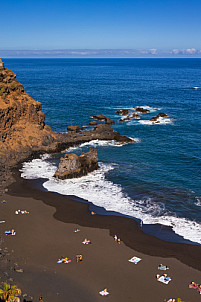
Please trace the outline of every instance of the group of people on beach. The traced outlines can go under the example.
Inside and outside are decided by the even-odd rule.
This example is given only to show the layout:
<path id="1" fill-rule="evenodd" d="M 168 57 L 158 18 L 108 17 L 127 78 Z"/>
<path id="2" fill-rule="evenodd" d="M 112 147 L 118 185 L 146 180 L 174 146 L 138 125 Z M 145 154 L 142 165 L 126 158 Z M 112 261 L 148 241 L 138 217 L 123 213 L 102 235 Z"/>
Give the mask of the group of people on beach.
<path id="1" fill-rule="evenodd" d="M 189 288 L 195 289 L 198 290 L 199 294 L 201 294 L 201 284 L 198 284 L 193 281 L 192 281 L 190 285 L 189 284 Z"/>

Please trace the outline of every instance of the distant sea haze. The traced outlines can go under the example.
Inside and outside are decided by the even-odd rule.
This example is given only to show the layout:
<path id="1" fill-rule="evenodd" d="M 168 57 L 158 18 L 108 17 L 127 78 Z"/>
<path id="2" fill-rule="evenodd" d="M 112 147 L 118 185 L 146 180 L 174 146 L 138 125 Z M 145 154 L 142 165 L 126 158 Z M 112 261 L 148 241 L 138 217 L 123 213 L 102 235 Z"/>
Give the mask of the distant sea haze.
<path id="1" fill-rule="evenodd" d="M 201 177 L 200 171 L 201 163 L 200 147 L 201 143 L 201 137 L 198 131 L 201 127 L 200 111 L 201 105 L 201 60 L 196 59 L 62 59 L 5 59 L 5 65 L 16 73 L 19 81 L 23 83 L 26 91 L 35 99 L 42 102 L 43 110 L 46 115 L 46 122 L 55 131 L 65 132 L 68 125 L 72 124 L 89 126 L 90 116 L 102 113 L 115 121 L 114 129 L 121 133 L 137 140 L 136 144 L 121 145 L 105 141 L 94 141 L 66 151 L 80 153 L 87 150 L 91 146 L 97 146 L 100 163 L 100 169 L 80 179 L 57 181 L 52 178 L 59 160 L 59 156 L 45 156 L 24 164 L 22 171 L 22 176 L 29 179 L 41 178 L 47 178 L 43 185 L 47 190 L 69 195 L 75 195 L 105 209 L 143 220 L 144 224 L 162 224 L 171 226 L 175 233 L 193 242 L 201 243 L 201 189 L 200 185 Z M 131 109 L 137 106 L 145 106 L 150 109 L 150 113 L 143 115 L 138 119 L 119 123 L 120 116 L 114 113 L 119 109 Z M 149 119 L 161 112 L 167 113 L 169 118 L 157 124 L 152 124 Z"/>
<path id="2" fill-rule="evenodd" d="M 50 50 L 52 49 L 42 50 L 34 49 L 22 50 L 0 50 L 0 57 L 7 58 L 201 58 L 201 49 L 191 48 L 186 48 L 180 49 L 176 48 L 172 49 L 166 49 L 149 48 L 145 49 L 58 49 Z"/>

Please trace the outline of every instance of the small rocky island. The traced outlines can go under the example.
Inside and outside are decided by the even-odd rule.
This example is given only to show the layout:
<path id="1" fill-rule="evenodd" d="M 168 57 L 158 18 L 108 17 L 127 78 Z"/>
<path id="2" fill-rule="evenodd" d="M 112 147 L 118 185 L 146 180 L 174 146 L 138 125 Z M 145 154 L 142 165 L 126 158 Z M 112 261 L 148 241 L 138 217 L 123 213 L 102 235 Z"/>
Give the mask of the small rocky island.
<path id="1" fill-rule="evenodd" d="M 79 156 L 73 153 L 69 154 L 65 154 L 65 157 L 61 157 L 60 160 L 59 166 L 57 170 L 53 176 L 59 179 L 63 179 L 78 178 L 87 175 L 88 173 L 93 171 L 99 168 L 98 163 L 98 158 L 97 149 L 93 148 L 94 149 L 90 148 L 89 152 L 84 153 L 84 152 Z"/>

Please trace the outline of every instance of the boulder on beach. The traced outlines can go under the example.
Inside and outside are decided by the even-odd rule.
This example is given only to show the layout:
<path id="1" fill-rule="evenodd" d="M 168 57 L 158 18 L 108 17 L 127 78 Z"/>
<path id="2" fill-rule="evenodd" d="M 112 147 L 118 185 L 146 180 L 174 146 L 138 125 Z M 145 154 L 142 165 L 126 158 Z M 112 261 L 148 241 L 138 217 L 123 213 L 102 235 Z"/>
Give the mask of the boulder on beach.
<path id="1" fill-rule="evenodd" d="M 57 170 L 53 176 L 59 179 L 65 179 L 76 178 L 84 176 L 93 171 L 99 168 L 98 163 L 98 158 L 97 149 L 94 149 L 90 148 L 89 152 L 83 153 L 79 156 L 73 153 L 69 154 L 66 154 L 64 158 L 63 156 L 60 160 L 60 162 Z"/>
<path id="2" fill-rule="evenodd" d="M 100 114 L 92 116 L 92 118 L 98 120 L 99 121 L 103 121 L 107 124 L 114 124 L 115 122 L 109 118 L 103 115 L 103 114 Z"/>

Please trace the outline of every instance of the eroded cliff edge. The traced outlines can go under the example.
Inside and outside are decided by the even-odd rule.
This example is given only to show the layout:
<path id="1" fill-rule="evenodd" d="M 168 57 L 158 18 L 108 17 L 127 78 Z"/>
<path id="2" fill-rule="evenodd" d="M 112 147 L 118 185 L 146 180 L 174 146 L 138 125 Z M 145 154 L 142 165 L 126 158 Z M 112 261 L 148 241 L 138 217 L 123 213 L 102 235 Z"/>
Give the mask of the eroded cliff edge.
<path id="1" fill-rule="evenodd" d="M 20 162 L 30 157 L 41 153 L 48 152 L 48 153 L 59 152 L 65 148 L 95 139 L 106 140 L 115 140 L 122 143 L 132 143 L 134 141 L 127 137 L 121 135 L 117 132 L 113 130 L 109 124 L 98 124 L 91 130 L 70 131 L 67 133 L 54 133 L 49 126 L 45 124 L 45 115 L 42 111 L 42 105 L 40 102 L 36 101 L 24 90 L 23 86 L 16 78 L 16 74 L 3 66 L 0 66 L 0 194 L 5 187 L 13 181 L 11 170 L 15 166 Z"/>

